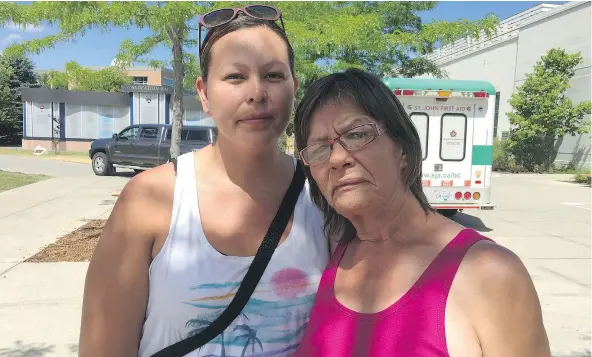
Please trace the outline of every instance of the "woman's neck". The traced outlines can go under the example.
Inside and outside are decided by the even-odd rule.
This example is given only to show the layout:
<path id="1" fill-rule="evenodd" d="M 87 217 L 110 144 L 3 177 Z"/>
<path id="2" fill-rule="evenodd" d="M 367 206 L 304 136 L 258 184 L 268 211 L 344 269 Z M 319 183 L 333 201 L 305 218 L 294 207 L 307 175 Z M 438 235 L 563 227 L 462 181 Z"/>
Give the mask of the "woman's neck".
<path id="1" fill-rule="evenodd" d="M 404 193 L 402 197 L 398 197 L 392 200 L 391 204 L 381 211 L 374 213 L 356 217 L 351 220 L 356 228 L 358 239 L 362 242 L 367 241 L 372 242 L 394 240 L 406 241 L 411 238 L 408 233 L 421 231 L 426 224 L 429 217 L 410 191 Z"/>
<path id="2" fill-rule="evenodd" d="M 277 180 L 281 180 L 286 171 L 286 156 L 279 151 L 277 147 L 270 146 L 260 150 L 245 149 L 244 147 L 239 147 L 222 139 L 212 145 L 212 163 L 222 170 L 232 183 L 242 188 L 246 191 L 250 188 L 264 188 L 270 186 L 270 182 Z"/>

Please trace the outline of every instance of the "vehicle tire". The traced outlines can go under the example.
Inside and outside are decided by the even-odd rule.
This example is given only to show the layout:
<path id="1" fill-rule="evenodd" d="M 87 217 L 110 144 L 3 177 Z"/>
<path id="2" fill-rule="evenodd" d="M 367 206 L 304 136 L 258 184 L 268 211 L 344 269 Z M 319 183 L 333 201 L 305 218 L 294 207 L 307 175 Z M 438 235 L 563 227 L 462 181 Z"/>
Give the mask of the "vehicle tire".
<path id="1" fill-rule="evenodd" d="M 134 169 L 133 171 L 137 174 L 139 174 L 143 172 L 144 171 L 146 170 L 140 169 Z"/>
<path id="2" fill-rule="evenodd" d="M 108 158 L 106 154 L 102 152 L 99 152 L 93 155 L 92 162 L 92 167 L 95 174 L 99 176 L 107 176 L 111 175 L 114 171 L 114 169 Z"/>
<path id="3" fill-rule="evenodd" d="M 442 209 L 437 211 L 445 217 L 450 218 L 454 216 L 459 211 L 456 209 Z"/>

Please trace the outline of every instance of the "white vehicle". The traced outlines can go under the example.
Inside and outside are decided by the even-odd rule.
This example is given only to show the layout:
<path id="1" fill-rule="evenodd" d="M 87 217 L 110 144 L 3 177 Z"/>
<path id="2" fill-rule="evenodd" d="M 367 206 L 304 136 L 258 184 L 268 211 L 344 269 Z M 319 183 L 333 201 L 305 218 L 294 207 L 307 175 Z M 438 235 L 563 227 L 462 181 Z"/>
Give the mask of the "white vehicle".
<path id="1" fill-rule="evenodd" d="M 401 102 L 414 124 L 420 136 L 423 156 L 422 181 L 424 191 L 431 205 L 448 218 L 463 209 L 493 209 L 494 205 L 491 201 L 491 187 L 495 98 L 496 93 L 493 85 L 485 81 L 393 78 L 384 78 L 384 83 L 391 89 Z"/>

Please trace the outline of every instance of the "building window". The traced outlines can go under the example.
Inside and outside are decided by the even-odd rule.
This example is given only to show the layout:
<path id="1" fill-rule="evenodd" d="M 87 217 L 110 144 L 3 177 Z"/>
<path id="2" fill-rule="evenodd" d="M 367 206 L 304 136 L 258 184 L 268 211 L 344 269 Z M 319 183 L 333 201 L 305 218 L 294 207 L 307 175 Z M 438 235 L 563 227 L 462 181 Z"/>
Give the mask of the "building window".
<path id="1" fill-rule="evenodd" d="M 134 84 L 147 84 L 148 82 L 148 77 L 146 76 L 134 76 L 132 80 Z"/>
<path id="2" fill-rule="evenodd" d="M 163 85 L 167 87 L 171 87 L 171 89 L 174 85 L 174 80 L 169 78 L 163 78 Z"/>
<path id="3" fill-rule="evenodd" d="M 496 138 L 497 136 L 498 119 L 499 113 L 500 96 L 500 92 L 496 92 L 495 106 L 494 117 L 494 130 L 493 137 Z"/>

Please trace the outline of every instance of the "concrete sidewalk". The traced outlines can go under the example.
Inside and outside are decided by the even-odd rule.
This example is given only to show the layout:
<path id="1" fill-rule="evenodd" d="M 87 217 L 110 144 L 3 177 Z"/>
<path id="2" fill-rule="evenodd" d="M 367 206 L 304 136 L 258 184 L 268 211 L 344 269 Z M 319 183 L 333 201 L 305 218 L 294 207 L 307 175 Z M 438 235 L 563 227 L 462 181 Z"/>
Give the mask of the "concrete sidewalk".
<path id="1" fill-rule="evenodd" d="M 130 177 L 99 177 L 94 175 L 89 165 L 48 161 L 16 157 L 0 156 L 0 169 L 19 172 L 58 175 L 54 178 L 0 193 L 0 283 L 0 356 L 13 357 L 35 356 L 40 357 L 62 357 L 77 356 L 84 281 L 88 263 L 21 263 L 26 259 L 61 236 L 68 233 L 85 224 L 88 220 L 108 217 L 117 198 L 110 194 L 123 188 Z"/>
<path id="2" fill-rule="evenodd" d="M 111 193 L 122 188 L 129 179 L 120 177 L 105 177 L 89 176 L 87 177 L 58 177 L 36 183 L 0 193 L 0 253 L 0 273 L 5 272 L 37 252 L 43 247 L 53 242 L 59 237 L 74 230 L 84 224 L 87 220 L 99 218 L 106 218 L 110 212 L 116 200 Z"/>
<path id="3" fill-rule="evenodd" d="M 13 268 L 10 272 L 0 275 L 0 337 L 0 356 L 11 357 L 73 357 L 78 356 L 78 340 L 80 325 L 84 282 L 88 263 L 70 263 L 23 263 Z"/>

